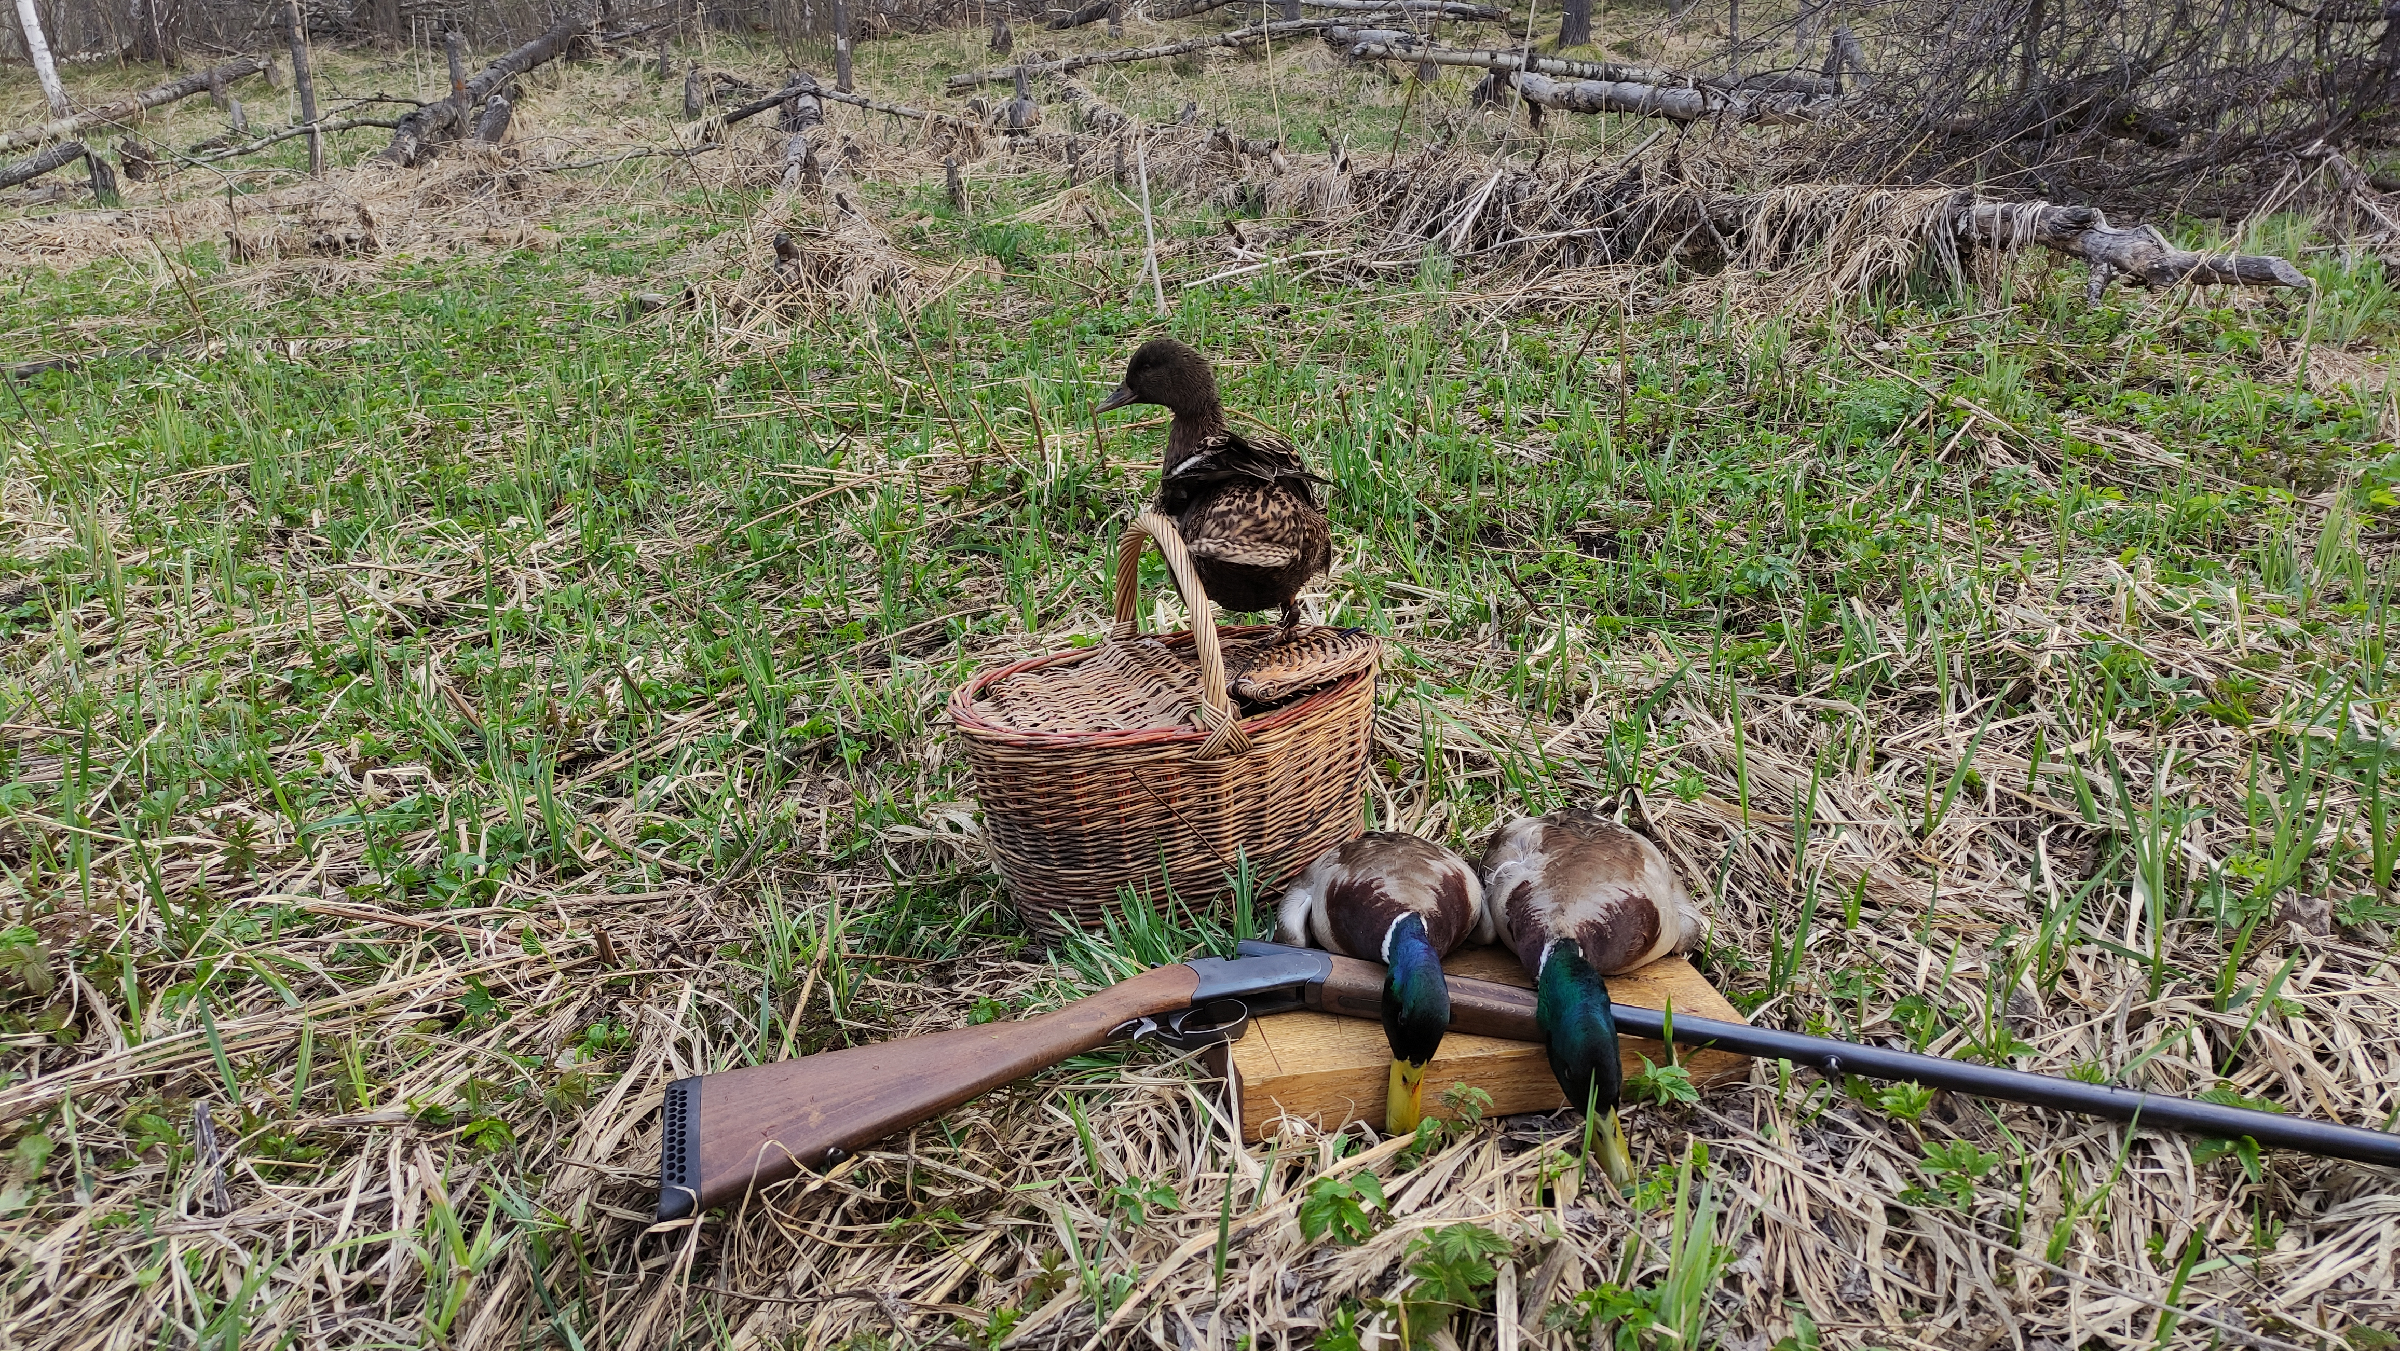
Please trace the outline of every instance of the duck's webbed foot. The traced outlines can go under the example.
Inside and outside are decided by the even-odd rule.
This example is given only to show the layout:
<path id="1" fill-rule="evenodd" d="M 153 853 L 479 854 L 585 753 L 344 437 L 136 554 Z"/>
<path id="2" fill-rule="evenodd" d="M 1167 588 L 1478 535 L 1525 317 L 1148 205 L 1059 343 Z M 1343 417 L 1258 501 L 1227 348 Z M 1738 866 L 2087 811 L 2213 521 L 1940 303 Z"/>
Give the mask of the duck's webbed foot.
<path id="1" fill-rule="evenodd" d="M 1292 640 L 1302 619 L 1302 610 L 1299 602 L 1296 598 L 1283 603 L 1279 620 L 1269 646 L 1277 646 Z"/>

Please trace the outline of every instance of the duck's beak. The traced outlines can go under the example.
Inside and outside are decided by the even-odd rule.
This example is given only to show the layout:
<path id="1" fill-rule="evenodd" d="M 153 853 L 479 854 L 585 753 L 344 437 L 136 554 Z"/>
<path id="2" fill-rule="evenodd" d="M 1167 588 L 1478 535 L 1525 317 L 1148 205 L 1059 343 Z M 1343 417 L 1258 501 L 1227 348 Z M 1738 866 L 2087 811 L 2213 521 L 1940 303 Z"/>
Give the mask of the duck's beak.
<path id="1" fill-rule="evenodd" d="M 1609 1108 L 1594 1127 L 1591 1152 L 1596 1155 L 1602 1171 L 1620 1196 L 1633 1184 L 1634 1176 L 1629 1146 L 1625 1138 L 1617 1109 Z"/>
<path id="2" fill-rule="evenodd" d="M 1095 414 L 1109 412 L 1137 402 L 1137 396 L 1127 385 L 1121 384 L 1094 409 Z"/>
<path id="3" fill-rule="evenodd" d="M 1395 1057 L 1391 1063 L 1387 1095 L 1386 1136 L 1391 1137 L 1413 1134 L 1421 1121 L 1423 1082 L 1427 1067 Z"/>

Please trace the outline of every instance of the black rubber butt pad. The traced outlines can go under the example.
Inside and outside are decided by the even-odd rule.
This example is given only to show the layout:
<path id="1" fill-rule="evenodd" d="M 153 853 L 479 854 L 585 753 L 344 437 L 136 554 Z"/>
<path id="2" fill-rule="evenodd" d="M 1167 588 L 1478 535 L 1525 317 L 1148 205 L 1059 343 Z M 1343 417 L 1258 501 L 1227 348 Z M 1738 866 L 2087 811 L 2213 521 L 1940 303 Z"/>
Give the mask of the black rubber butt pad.
<path id="1" fill-rule="evenodd" d="M 687 1218 L 696 1213 L 700 1178 L 700 1078 L 694 1077 L 674 1082 L 666 1088 L 661 1107 L 662 1151 L 658 1220 L 662 1222 Z"/>

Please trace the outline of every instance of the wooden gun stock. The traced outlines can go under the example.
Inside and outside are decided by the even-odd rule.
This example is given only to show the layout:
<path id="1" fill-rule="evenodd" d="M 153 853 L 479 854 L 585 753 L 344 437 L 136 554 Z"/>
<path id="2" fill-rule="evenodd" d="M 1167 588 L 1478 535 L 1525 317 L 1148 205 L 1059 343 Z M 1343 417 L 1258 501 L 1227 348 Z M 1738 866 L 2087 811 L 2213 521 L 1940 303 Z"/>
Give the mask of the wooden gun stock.
<path id="1" fill-rule="evenodd" d="M 662 1109 L 664 1135 L 659 1220 L 672 1220 L 738 1201 L 751 1191 L 796 1175 L 801 1168 L 821 1169 L 874 1141 L 921 1123 L 992 1089 L 1098 1047 L 1127 1022 L 1191 1007 L 1201 978 L 1190 965 L 1159 967 L 1048 1014 L 851 1048 L 677 1081 L 667 1089 Z"/>

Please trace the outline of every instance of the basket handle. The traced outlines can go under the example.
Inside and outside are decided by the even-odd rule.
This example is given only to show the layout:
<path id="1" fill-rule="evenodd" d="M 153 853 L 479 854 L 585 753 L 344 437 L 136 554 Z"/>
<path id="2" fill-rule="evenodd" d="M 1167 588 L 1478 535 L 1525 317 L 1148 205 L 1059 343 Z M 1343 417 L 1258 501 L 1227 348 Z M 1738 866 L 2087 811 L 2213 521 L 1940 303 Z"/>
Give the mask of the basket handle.
<path id="1" fill-rule="evenodd" d="M 1197 711 L 1200 721 L 1212 733 L 1195 755 L 1200 760 L 1246 755 L 1251 747 L 1228 698 L 1228 679 L 1211 605 L 1174 520 L 1147 508 L 1137 516 L 1121 538 L 1114 592 L 1114 621 L 1109 636 L 1111 641 L 1128 641 L 1139 633 L 1136 615 L 1140 560 L 1146 543 L 1155 542 L 1186 605 L 1201 673 L 1202 701 Z"/>

